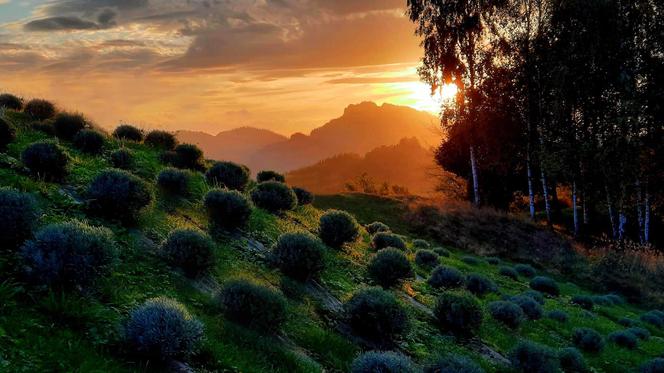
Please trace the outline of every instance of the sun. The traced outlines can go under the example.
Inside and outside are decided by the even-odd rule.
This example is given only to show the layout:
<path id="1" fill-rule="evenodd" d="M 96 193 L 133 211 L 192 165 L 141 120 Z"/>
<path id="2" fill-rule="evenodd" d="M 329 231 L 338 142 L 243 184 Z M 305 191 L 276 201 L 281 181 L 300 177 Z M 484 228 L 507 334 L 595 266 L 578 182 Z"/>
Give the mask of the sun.
<path id="1" fill-rule="evenodd" d="M 426 111 L 437 114 L 440 113 L 443 104 L 452 100 L 456 95 L 458 91 L 457 85 L 452 83 L 443 85 L 443 86 L 432 94 L 430 86 L 421 82 L 418 81 L 414 82 L 400 83 L 398 89 L 404 92 L 398 101 L 402 104 L 412 107 L 418 110 Z"/>

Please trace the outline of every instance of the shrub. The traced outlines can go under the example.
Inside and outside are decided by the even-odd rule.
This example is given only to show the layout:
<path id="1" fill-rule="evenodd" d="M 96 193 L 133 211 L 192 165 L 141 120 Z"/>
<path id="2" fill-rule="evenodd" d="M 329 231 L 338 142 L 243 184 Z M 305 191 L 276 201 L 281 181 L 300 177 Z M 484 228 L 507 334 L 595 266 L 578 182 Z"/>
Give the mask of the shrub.
<path id="1" fill-rule="evenodd" d="M 483 369 L 473 361 L 467 357 L 453 354 L 440 355 L 433 361 L 425 366 L 424 373 L 484 373 Z"/>
<path id="2" fill-rule="evenodd" d="M 4 108 L 17 111 L 21 110 L 23 106 L 23 100 L 16 96 L 8 93 L 0 94 L 0 108 Z"/>
<path id="3" fill-rule="evenodd" d="M 534 277 L 536 273 L 535 269 L 530 265 L 526 264 L 517 264 L 514 268 L 520 275 L 529 278 Z"/>
<path id="4" fill-rule="evenodd" d="M 20 192 L 12 188 L 4 187 L 0 187 L 0 228 L 0 248 L 5 249 L 14 249 L 31 236 L 33 227 L 38 216 L 37 202 L 31 194 Z"/>
<path id="5" fill-rule="evenodd" d="M 203 170 L 204 166 L 203 153 L 201 149 L 195 145 L 189 144 L 181 144 L 176 146 L 173 153 L 169 152 L 165 152 L 162 156 L 162 161 L 166 159 L 165 163 L 169 163 L 178 168 L 185 168 L 195 170 Z"/>
<path id="6" fill-rule="evenodd" d="M 618 318 L 617 323 L 623 326 L 628 327 L 634 326 L 638 323 L 636 321 L 630 318 L 624 317 L 623 317 L 619 319 Z"/>
<path id="7" fill-rule="evenodd" d="M 208 218 L 214 227 L 229 230 L 246 226 L 251 213 L 251 205 L 247 197 L 238 191 L 215 189 L 208 192 L 204 198 L 204 205 L 207 211 Z"/>
<path id="8" fill-rule="evenodd" d="M 13 127 L 6 121 L 0 117 L 0 151 L 4 151 L 9 143 L 15 140 L 15 131 Z"/>
<path id="9" fill-rule="evenodd" d="M 144 142 L 147 145 L 156 148 L 160 148 L 164 150 L 170 150 L 174 149 L 177 144 L 177 140 L 173 134 L 169 132 L 161 130 L 151 130 L 146 136 Z"/>
<path id="10" fill-rule="evenodd" d="M 51 286 L 57 288 L 86 288 L 95 284 L 98 279 L 109 274 L 118 258 L 118 250 L 111 231 L 102 227 L 93 227 L 78 221 L 51 224 L 39 230 L 35 235 L 34 239 L 27 241 L 21 249 L 21 255 L 27 278 L 37 284 Z"/>
<path id="11" fill-rule="evenodd" d="M 415 373 L 417 370 L 409 358 L 399 353 L 388 351 L 371 351 L 362 354 L 352 361 L 350 373 L 374 373 L 378 372 L 383 373 Z"/>
<path id="12" fill-rule="evenodd" d="M 626 331 L 617 331 L 613 332 L 608 335 L 608 340 L 617 345 L 629 349 L 633 349 L 637 347 L 638 341 L 637 337 L 629 331 L 625 330 Z"/>
<path id="13" fill-rule="evenodd" d="M 335 210 L 329 210 L 320 217 L 319 224 L 319 235 L 322 241 L 327 245 L 334 248 L 339 248 L 343 245 L 355 241 L 359 235 L 359 225 L 353 216 L 345 211 Z"/>
<path id="14" fill-rule="evenodd" d="M 644 322 L 652 325 L 656 327 L 660 328 L 664 327 L 664 318 L 662 318 L 660 314 L 656 311 L 649 311 L 644 314 L 640 316 L 640 320 Z"/>
<path id="15" fill-rule="evenodd" d="M 559 288 L 556 282 L 552 279 L 548 277 L 542 276 L 538 276 L 533 278 L 530 283 L 530 287 L 534 290 L 554 296 L 558 296 L 560 292 Z"/>
<path id="16" fill-rule="evenodd" d="M 157 177 L 157 184 L 161 190 L 168 194 L 174 195 L 185 196 L 189 195 L 188 186 L 188 176 L 186 172 L 175 168 L 166 168 L 159 173 Z"/>
<path id="17" fill-rule="evenodd" d="M 477 273 L 472 273 L 466 276 L 466 289 L 472 293 L 478 296 L 482 296 L 490 292 L 496 292 L 497 288 L 496 284 L 491 280 L 485 276 Z"/>
<path id="18" fill-rule="evenodd" d="M 168 264 L 173 267 L 180 268 L 188 277 L 196 277 L 206 273 L 215 265 L 214 245 L 211 239 L 207 235 L 200 231 L 191 229 L 178 229 L 171 232 L 161 246 L 160 252 Z"/>
<path id="19" fill-rule="evenodd" d="M 193 353 L 203 340 L 203 325 L 190 314 L 183 305 L 174 300 L 163 297 L 148 300 L 130 313 L 129 317 L 124 327 L 124 338 L 128 346 L 134 353 L 146 358 L 166 361 L 176 358 L 186 358 Z"/>
<path id="20" fill-rule="evenodd" d="M 128 124 L 124 124 L 119 126 L 113 131 L 112 136 L 116 138 L 121 140 L 125 140 L 137 142 L 141 142 L 144 136 L 143 131 L 136 127 Z"/>
<path id="21" fill-rule="evenodd" d="M 131 223 L 136 222 L 141 209 L 149 205 L 152 199 L 152 196 L 147 184 L 139 178 L 126 171 L 115 169 L 106 169 L 94 178 L 87 188 L 88 208 L 91 213 L 111 220 L 115 220 L 124 223 Z"/>
<path id="22" fill-rule="evenodd" d="M 272 251 L 276 262 L 281 271 L 286 275 L 297 280 L 302 281 L 317 277 L 324 267 L 323 256 L 323 249 L 319 240 L 314 236 L 307 232 L 296 232 L 294 233 L 287 233 L 280 235 L 275 246 Z"/>
<path id="23" fill-rule="evenodd" d="M 559 363 L 556 353 L 551 349 L 545 346 L 529 341 L 522 341 L 511 351 L 509 357 L 513 367 L 519 372 L 530 373 L 554 373 L 559 371 Z"/>
<path id="24" fill-rule="evenodd" d="M 24 112 L 28 114 L 31 118 L 42 121 L 48 119 L 52 118 L 56 113 L 56 109 L 54 105 L 50 102 L 45 100 L 39 99 L 33 99 L 28 101 L 24 107 Z"/>
<path id="25" fill-rule="evenodd" d="M 234 322 L 253 329 L 263 332 L 277 332 L 286 319 L 286 302 L 280 294 L 266 287 L 244 280 L 233 280 L 224 285 L 218 297 L 219 302 L 226 318 Z"/>
<path id="26" fill-rule="evenodd" d="M 49 121 L 36 121 L 31 123 L 31 128 L 37 131 L 43 132 L 44 133 L 50 136 L 55 136 L 55 130 L 51 122 Z"/>
<path id="27" fill-rule="evenodd" d="M 297 200 L 297 204 L 301 206 L 312 204 L 314 200 L 314 196 L 312 193 L 305 189 L 298 187 L 293 187 L 292 189 L 296 196 Z"/>
<path id="28" fill-rule="evenodd" d="M 416 239 L 412 241 L 412 244 L 413 248 L 418 249 L 430 249 L 430 245 L 426 240 L 420 239 Z"/>
<path id="29" fill-rule="evenodd" d="M 519 306 L 522 310 L 528 319 L 532 320 L 536 320 L 541 319 L 543 314 L 543 310 L 540 304 L 536 302 L 533 298 L 524 295 L 520 295 L 509 298 L 510 300 Z"/>
<path id="30" fill-rule="evenodd" d="M 437 254 L 431 250 L 421 249 L 416 252 L 415 256 L 415 260 L 416 264 L 422 267 L 427 268 L 431 268 L 436 266 L 439 262 L 439 258 Z"/>
<path id="31" fill-rule="evenodd" d="M 572 333 L 572 340 L 574 344 L 582 350 L 588 352 L 599 352 L 603 349 L 604 345 L 604 340 L 600 334 L 596 331 L 594 329 L 582 327 L 583 328 L 575 328 Z"/>
<path id="32" fill-rule="evenodd" d="M 623 298 L 615 294 L 606 294 L 608 295 L 595 296 L 591 299 L 595 302 L 593 303 L 600 305 L 609 306 L 623 304 L 624 302 Z"/>
<path id="33" fill-rule="evenodd" d="M 405 250 L 406 246 L 403 240 L 397 235 L 392 233 L 386 232 L 378 232 L 373 236 L 372 241 L 372 247 L 376 250 L 380 250 L 389 247 Z"/>
<path id="34" fill-rule="evenodd" d="M 576 295 L 571 298 L 571 303 L 579 306 L 584 309 L 588 310 L 592 310 L 592 309 L 594 305 L 593 298 L 589 296 L 585 295 Z"/>
<path id="35" fill-rule="evenodd" d="M 455 268 L 442 266 L 438 265 L 432 272 L 428 280 L 429 285 L 435 288 L 457 288 L 462 286 L 464 282 L 463 276 L 461 272 Z"/>
<path id="36" fill-rule="evenodd" d="M 242 166 L 232 162 L 216 162 L 205 174 L 207 180 L 209 184 L 222 186 L 229 189 L 243 191 L 248 183 L 250 178 L 248 169 Z"/>
<path id="37" fill-rule="evenodd" d="M 90 129 L 83 129 L 77 133 L 74 137 L 73 143 L 76 148 L 85 153 L 94 154 L 100 154 L 102 151 L 106 140 L 105 135 L 98 131 Z"/>
<path id="38" fill-rule="evenodd" d="M 380 232 L 390 232 L 390 227 L 382 222 L 376 221 L 366 225 L 365 228 L 369 234 L 374 234 Z"/>
<path id="39" fill-rule="evenodd" d="M 400 250 L 392 248 L 387 248 L 378 251 L 367 266 L 367 271 L 369 276 L 374 282 L 383 287 L 387 288 L 395 285 L 405 278 L 412 277 L 412 271 L 410 263 L 404 254 Z"/>
<path id="40" fill-rule="evenodd" d="M 479 260 L 476 258 L 472 256 L 464 256 L 460 259 L 466 264 L 474 266 L 479 265 Z"/>
<path id="41" fill-rule="evenodd" d="M 282 211 L 294 209 L 297 205 L 297 199 L 292 189 L 283 183 L 272 181 L 268 181 L 257 185 L 251 192 L 251 198 L 255 205 L 270 212 L 275 213 Z"/>
<path id="42" fill-rule="evenodd" d="M 496 265 L 500 263 L 500 259 L 496 257 L 489 257 L 485 259 L 487 263 L 492 265 Z"/>
<path id="43" fill-rule="evenodd" d="M 442 247 L 437 247 L 432 250 L 439 255 L 441 257 L 448 257 L 450 256 L 450 252 L 446 249 Z"/>
<path id="44" fill-rule="evenodd" d="M 664 373 L 664 358 L 655 358 L 643 364 L 639 367 L 639 373 Z"/>
<path id="45" fill-rule="evenodd" d="M 110 160 L 113 167 L 115 168 L 127 170 L 132 168 L 134 163 L 134 155 L 132 151 L 126 148 L 122 148 L 113 151 L 110 155 Z"/>
<path id="46" fill-rule="evenodd" d="M 640 327 L 632 327 L 628 329 L 625 331 L 629 332 L 634 335 L 639 339 L 641 340 L 645 340 L 649 339 L 651 334 L 650 333 L 647 329 Z"/>
<path id="47" fill-rule="evenodd" d="M 81 114 L 75 113 L 64 113 L 64 112 L 56 115 L 53 122 L 53 126 L 56 136 L 65 140 L 73 140 L 76 135 L 82 130 L 90 127 L 86 119 Z"/>
<path id="48" fill-rule="evenodd" d="M 499 269 L 499 274 L 502 276 L 508 277 L 514 280 L 518 280 L 518 274 L 513 268 L 505 266 L 504 266 Z"/>
<path id="49" fill-rule="evenodd" d="M 276 181 L 284 183 L 285 181 L 285 177 L 281 174 L 277 172 L 270 170 L 264 170 L 259 172 L 258 171 L 257 177 L 256 179 L 259 183 L 267 181 Z"/>
<path id="50" fill-rule="evenodd" d="M 21 157 L 23 163 L 30 171 L 34 175 L 50 181 L 55 181 L 60 180 L 67 174 L 68 168 L 69 157 L 63 148 L 53 141 L 46 140 L 36 142 L 31 144 L 22 152 Z"/>
<path id="51" fill-rule="evenodd" d="M 568 347 L 560 350 L 558 354 L 559 364 L 562 371 L 566 373 L 583 373 L 588 372 L 588 368 L 584 358 L 578 349 L 572 347 Z"/>
<path id="52" fill-rule="evenodd" d="M 544 297 L 541 292 L 534 290 L 528 290 L 524 292 L 520 295 L 526 296 L 531 298 L 541 305 L 544 305 L 545 301 Z"/>
<path id="53" fill-rule="evenodd" d="M 559 322 L 563 323 L 567 322 L 569 318 L 567 313 L 565 311 L 559 310 L 553 310 L 546 313 L 546 317 Z"/>
<path id="54" fill-rule="evenodd" d="M 514 303 L 505 301 L 496 301 L 489 303 L 489 312 L 493 318 L 511 328 L 517 328 L 521 324 L 524 319 L 524 314 L 520 306 Z"/>
<path id="55" fill-rule="evenodd" d="M 475 334 L 479 328 L 482 322 L 482 310 L 480 304 L 473 297 L 449 293 L 444 293 L 437 300 L 433 311 L 437 324 L 442 330 L 447 331 L 459 336 L 471 336 Z"/>
<path id="56" fill-rule="evenodd" d="M 355 333 L 378 344 L 384 345 L 388 345 L 408 330 L 409 326 L 409 322 L 407 313 L 392 294 L 379 288 L 370 288 L 356 292 L 345 305 L 344 307 L 348 317 L 349 324 Z"/>

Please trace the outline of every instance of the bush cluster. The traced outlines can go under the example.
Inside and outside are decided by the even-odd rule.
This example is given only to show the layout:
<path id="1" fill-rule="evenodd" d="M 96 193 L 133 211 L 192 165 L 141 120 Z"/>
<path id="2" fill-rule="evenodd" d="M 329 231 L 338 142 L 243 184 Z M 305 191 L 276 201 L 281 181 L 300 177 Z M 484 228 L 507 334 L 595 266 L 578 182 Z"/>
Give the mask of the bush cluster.
<path id="1" fill-rule="evenodd" d="M 623 331 L 617 331 L 610 333 L 607 337 L 609 341 L 617 345 L 628 349 L 632 349 L 636 348 L 638 344 L 638 337 L 628 330 Z"/>
<path id="2" fill-rule="evenodd" d="M 525 317 L 523 312 L 520 306 L 514 303 L 506 301 L 495 301 L 488 304 L 490 315 L 496 320 L 502 323 L 511 328 L 518 328 L 523 321 Z"/>
<path id="3" fill-rule="evenodd" d="M 39 230 L 33 239 L 26 242 L 21 249 L 21 256 L 26 276 L 33 283 L 57 288 L 70 289 L 76 288 L 85 289 L 94 285 L 97 280 L 110 273 L 118 258 L 118 249 L 110 230 L 102 227 L 93 227 L 78 221 L 73 221 L 62 223 L 50 224 Z"/>
<path id="4" fill-rule="evenodd" d="M 259 331 L 272 333 L 278 331 L 286 318 L 286 302 L 280 294 L 266 287 L 251 282 L 246 280 L 232 280 L 224 285 L 218 297 L 218 300 L 224 314 L 227 319 L 239 324 Z"/>
<path id="5" fill-rule="evenodd" d="M 432 250 L 439 255 L 441 257 L 449 257 L 450 255 L 450 251 L 442 247 L 437 247 Z"/>
<path id="6" fill-rule="evenodd" d="M 231 162 L 216 162 L 205 174 L 207 180 L 209 184 L 224 187 L 233 190 L 244 191 L 250 179 L 249 170 L 244 166 Z"/>
<path id="7" fill-rule="evenodd" d="M 500 259 L 496 257 L 489 257 L 485 259 L 487 263 L 492 265 L 496 265 L 500 263 Z"/>
<path id="8" fill-rule="evenodd" d="M 0 152 L 4 152 L 9 144 L 15 139 L 15 131 L 13 127 L 6 121 L 2 118 L 0 118 Z"/>
<path id="9" fill-rule="evenodd" d="M 642 364 L 639 368 L 639 373 L 663 373 L 664 371 L 664 358 L 656 358 Z"/>
<path id="10" fill-rule="evenodd" d="M 177 144 L 176 136 L 169 132 L 161 130 L 151 130 L 145 137 L 144 143 L 149 146 L 166 150 L 173 150 Z"/>
<path id="11" fill-rule="evenodd" d="M 274 181 L 267 181 L 269 182 L 260 183 L 252 190 L 251 195 L 252 200 L 256 206 L 273 213 L 294 209 L 297 205 L 297 198 L 292 189 L 283 183 Z"/>
<path id="12" fill-rule="evenodd" d="M 374 373 L 378 372 L 383 373 L 415 373 L 417 370 L 409 358 L 399 353 L 388 351 L 372 351 L 362 354 L 353 360 L 350 371 L 352 373 Z"/>
<path id="13" fill-rule="evenodd" d="M 312 204 L 314 200 L 314 196 L 312 193 L 305 189 L 298 187 L 293 187 L 292 189 L 296 196 L 297 200 L 297 204 L 301 206 Z"/>
<path id="14" fill-rule="evenodd" d="M 46 140 L 33 143 L 24 150 L 21 155 L 21 159 L 23 163 L 33 175 L 43 178 L 50 181 L 56 181 L 60 180 L 67 174 L 68 170 L 69 157 L 65 150 L 55 142 L 50 140 Z"/>
<path id="15" fill-rule="evenodd" d="M 251 204 L 245 195 L 237 191 L 215 189 L 208 192 L 204 198 L 204 203 L 210 223 L 213 227 L 228 230 L 245 227 L 248 221 L 251 213 Z"/>
<path id="16" fill-rule="evenodd" d="M 385 288 L 398 284 L 401 280 L 412 277 L 413 273 L 410 263 L 402 251 L 392 248 L 387 248 L 378 251 L 367 266 L 367 271 L 370 278 L 377 284 Z"/>
<path id="17" fill-rule="evenodd" d="M 51 118 L 55 115 L 56 111 L 55 106 L 51 102 L 41 99 L 32 99 L 26 103 L 23 110 L 27 114 L 33 119 L 43 121 Z"/>
<path id="18" fill-rule="evenodd" d="M 637 321 L 633 319 L 626 317 L 621 317 L 621 318 L 617 320 L 617 323 L 623 326 L 628 327 L 635 326 L 637 323 Z"/>
<path id="19" fill-rule="evenodd" d="M 136 127 L 128 124 L 124 124 L 119 126 L 113 131 L 112 136 L 118 139 L 122 140 L 126 140 L 136 142 L 141 142 L 144 136 L 143 131 Z"/>
<path id="20" fill-rule="evenodd" d="M 468 275 L 467 274 L 465 282 L 467 290 L 474 294 L 478 296 L 482 296 L 490 292 L 497 292 L 498 289 L 495 283 L 490 279 L 483 275 L 476 273 L 472 273 Z"/>
<path id="21" fill-rule="evenodd" d="M 438 265 L 432 272 L 428 280 L 429 285 L 435 288 L 443 288 L 448 289 L 461 287 L 464 283 L 464 279 L 462 273 L 455 268 L 451 267 L 442 266 Z"/>
<path id="22" fill-rule="evenodd" d="M 546 317 L 563 323 L 568 321 L 569 318 L 567 313 L 565 311 L 561 310 L 552 310 L 546 313 Z"/>
<path id="23" fill-rule="evenodd" d="M 407 313 L 392 294 L 379 288 L 369 288 L 355 293 L 344 307 L 348 317 L 349 324 L 355 333 L 380 345 L 389 345 L 397 338 L 405 333 L 409 328 L 409 321 Z"/>
<path id="24" fill-rule="evenodd" d="M 284 183 L 285 181 L 285 177 L 281 174 L 275 171 L 269 170 L 264 170 L 259 172 L 258 171 L 257 177 L 256 179 L 258 183 L 269 181 L 275 181 Z"/>
<path id="25" fill-rule="evenodd" d="M 502 276 L 508 277 L 514 280 L 518 280 L 518 273 L 511 267 L 504 266 L 499 269 L 499 274 Z"/>
<path id="26" fill-rule="evenodd" d="M 534 290 L 554 296 L 559 296 L 560 292 L 558 285 L 554 280 L 548 277 L 542 276 L 537 276 L 532 279 L 530 283 L 530 287 Z"/>
<path id="27" fill-rule="evenodd" d="M 90 128 L 89 124 L 83 115 L 76 113 L 67 113 L 63 112 L 56 115 L 53 122 L 53 126 L 56 136 L 65 140 L 73 140 L 76 135 L 83 129 Z"/>
<path id="28" fill-rule="evenodd" d="M 430 249 L 431 247 L 429 243 L 425 240 L 421 239 L 416 239 L 412 241 L 412 244 L 413 248 L 418 249 Z"/>
<path id="29" fill-rule="evenodd" d="M 524 373 L 555 373 L 559 371 L 559 363 L 557 355 L 553 350 L 545 346 L 528 341 L 522 341 L 510 352 L 510 360 L 516 371 Z"/>
<path id="30" fill-rule="evenodd" d="M 406 245 L 402 239 L 398 235 L 388 232 L 377 232 L 372 239 L 372 247 L 376 250 L 380 250 L 389 247 L 405 250 L 406 249 Z"/>
<path id="31" fill-rule="evenodd" d="M 620 296 L 615 294 L 606 294 L 608 295 L 604 295 L 594 296 L 592 298 L 593 302 L 598 305 L 610 306 L 615 305 L 619 305 L 624 303 L 624 299 Z"/>
<path id="32" fill-rule="evenodd" d="M 53 126 L 51 122 L 47 120 L 48 121 L 35 121 L 30 124 L 30 127 L 35 130 L 38 131 L 42 132 L 50 136 L 55 136 L 55 131 Z"/>
<path id="33" fill-rule="evenodd" d="M 319 240 L 314 236 L 307 232 L 283 233 L 278 239 L 276 244 L 272 252 L 277 265 L 284 274 L 294 279 L 301 281 L 305 281 L 311 278 L 316 278 L 324 267 L 323 254 L 323 249 Z"/>
<path id="34" fill-rule="evenodd" d="M 514 268 L 521 276 L 529 278 L 534 277 L 536 273 L 535 269 L 530 265 L 526 264 L 518 264 L 514 266 Z"/>
<path id="35" fill-rule="evenodd" d="M 480 264 L 479 260 L 475 257 L 471 256 L 463 256 L 461 259 L 463 262 L 469 265 L 475 266 Z"/>
<path id="36" fill-rule="evenodd" d="M 374 234 L 380 232 L 390 232 L 390 227 L 382 222 L 376 221 L 366 225 L 365 228 L 369 234 Z"/>
<path id="37" fill-rule="evenodd" d="M 98 131 L 91 129 L 83 129 L 74 136 L 73 143 L 76 148 L 82 152 L 90 154 L 98 154 L 102 153 L 106 140 L 105 135 Z"/>
<path id="38" fill-rule="evenodd" d="M 32 194 L 24 193 L 18 191 L 12 188 L 4 187 L 0 187 L 0 248 L 13 250 L 31 236 L 33 227 L 38 216 L 38 209 L 36 200 Z"/>
<path id="39" fill-rule="evenodd" d="M 600 352 L 604 347 L 604 340 L 602 336 L 595 330 L 590 328 L 583 327 L 581 328 L 575 328 L 572 333 L 572 342 L 579 348 L 584 351 L 589 352 Z"/>
<path id="40" fill-rule="evenodd" d="M 467 357 L 454 354 L 445 354 L 437 357 L 431 362 L 426 365 L 424 369 L 424 373 L 484 373 L 485 371 L 476 363 Z"/>
<path id="41" fill-rule="evenodd" d="M 649 339 L 651 334 L 650 333 L 647 329 L 640 327 L 632 327 L 626 330 L 626 331 L 631 333 L 641 340 L 645 340 Z"/>
<path id="42" fill-rule="evenodd" d="M 4 108 L 12 110 L 19 111 L 23 108 L 23 100 L 16 96 L 8 93 L 0 94 L 0 108 Z"/>
<path id="43" fill-rule="evenodd" d="M 92 214 L 123 223 L 133 223 L 137 221 L 140 211 L 151 203 L 152 197 L 151 193 L 146 182 L 134 175 L 124 170 L 112 169 L 108 169 L 103 171 L 92 180 L 87 189 L 88 209 Z"/>
<path id="44" fill-rule="evenodd" d="M 160 172 L 157 177 L 157 184 L 160 189 L 167 194 L 181 196 L 186 196 L 189 194 L 188 185 L 188 176 L 187 172 L 176 168 L 172 168 L 168 167 Z"/>
<path id="45" fill-rule="evenodd" d="M 421 267 L 428 268 L 432 268 L 438 265 L 439 261 L 438 253 L 437 254 L 431 250 L 425 249 L 419 249 L 415 254 L 415 263 Z"/>
<path id="46" fill-rule="evenodd" d="M 559 350 L 558 357 L 559 361 L 561 370 L 566 373 L 584 373 L 589 371 L 587 365 L 583 356 L 577 348 L 571 347 L 567 347 Z"/>
<path id="47" fill-rule="evenodd" d="M 160 253 L 170 266 L 181 269 L 186 276 L 194 278 L 207 273 L 214 267 L 215 261 L 214 244 L 208 235 L 200 231 L 191 229 L 178 229 L 171 232 L 162 244 L 160 248 Z"/>
<path id="48" fill-rule="evenodd" d="M 528 291 L 524 291 L 521 295 L 529 297 L 534 300 L 541 305 L 545 305 L 545 300 L 543 295 L 541 292 L 534 290 L 526 290 Z"/>
<path id="49" fill-rule="evenodd" d="M 444 293 L 437 300 L 433 311 L 438 326 L 444 331 L 448 331 L 459 336 L 471 336 L 475 334 L 481 325 L 483 317 L 481 307 L 477 300 L 471 296 L 449 293 Z"/>
<path id="50" fill-rule="evenodd" d="M 518 305 L 522 310 L 528 319 L 533 320 L 537 320 L 542 318 L 543 313 L 543 309 L 541 305 L 536 301 L 532 298 L 524 295 L 519 295 L 508 298 L 513 302 Z"/>
<path id="51" fill-rule="evenodd" d="M 128 348 L 135 354 L 148 359 L 153 359 L 163 362 L 176 358 L 186 358 L 196 351 L 203 339 L 203 325 L 190 314 L 183 305 L 174 300 L 163 297 L 148 300 L 130 313 L 129 317 L 124 326 L 124 338 Z"/>
<path id="52" fill-rule="evenodd" d="M 174 149 L 174 151 L 167 151 L 162 154 L 162 162 L 172 165 L 179 168 L 185 168 L 195 170 L 204 170 L 205 166 L 204 165 L 203 153 L 201 149 L 195 145 L 189 144 L 179 144 Z"/>
<path id="53" fill-rule="evenodd" d="M 334 248 L 339 248 L 345 244 L 355 241 L 359 235 L 359 225 L 353 216 L 345 211 L 335 210 L 329 210 L 320 217 L 319 224 L 319 235 L 322 241 L 327 245 Z"/>
<path id="54" fill-rule="evenodd" d="M 659 328 L 663 328 L 664 326 L 664 313 L 660 311 L 656 310 L 652 310 L 645 313 L 640 316 L 640 320 L 644 322 L 652 325 Z"/>
<path id="55" fill-rule="evenodd" d="M 132 151 L 125 148 L 114 150 L 114 151 L 110 153 L 110 159 L 111 163 L 114 168 L 128 170 L 132 168 L 134 163 L 134 155 Z"/>
<path id="56" fill-rule="evenodd" d="M 588 310 L 592 310 L 593 306 L 594 306 L 594 302 L 592 297 L 585 295 L 576 295 L 571 298 L 571 303 L 579 306 L 584 309 Z"/>

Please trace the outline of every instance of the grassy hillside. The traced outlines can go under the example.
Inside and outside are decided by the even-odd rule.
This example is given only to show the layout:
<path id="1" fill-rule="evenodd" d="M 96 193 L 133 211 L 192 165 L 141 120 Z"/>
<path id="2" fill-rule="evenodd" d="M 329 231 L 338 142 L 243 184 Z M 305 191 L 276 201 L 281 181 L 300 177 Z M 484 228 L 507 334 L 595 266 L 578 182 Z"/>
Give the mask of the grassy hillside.
<path id="1" fill-rule="evenodd" d="M 55 371 L 70 372 L 111 372 L 160 371 L 171 369 L 138 356 L 125 345 L 121 326 L 131 311 L 148 299 L 163 296 L 179 301 L 204 325 L 205 340 L 184 366 L 199 372 L 294 372 L 349 371 L 352 361 L 362 352 L 375 347 L 349 329 L 341 305 L 359 290 L 372 286 L 365 268 L 375 254 L 371 247 L 371 237 L 362 227 L 359 238 L 340 250 L 324 248 L 324 268 L 316 281 L 299 282 L 283 275 L 270 260 L 269 250 L 282 233 L 306 230 L 316 235 L 323 209 L 336 208 L 351 210 L 362 224 L 381 219 L 400 234 L 408 234 L 408 227 L 398 218 L 403 207 L 398 201 L 360 195 L 320 197 L 314 205 L 301 206 L 279 215 L 253 207 L 247 228 L 238 232 L 214 234 L 215 263 L 209 274 L 193 280 L 165 264 L 158 247 L 175 228 L 193 228 L 208 231 L 209 222 L 201 201 L 210 188 L 200 172 L 189 171 L 189 198 L 168 197 L 155 186 L 155 177 L 165 166 L 160 163 L 160 151 L 138 143 L 107 138 L 103 156 L 80 153 L 68 141 L 60 141 L 70 155 L 70 172 L 60 183 L 46 182 L 28 174 L 19 161 L 23 150 L 31 143 L 51 136 L 34 129 L 26 114 L 8 111 L 5 118 L 16 131 L 16 138 L 0 156 L 0 184 L 35 195 L 40 208 L 37 229 L 48 224 L 76 219 L 110 229 L 120 248 L 119 262 L 109 277 L 103 278 L 94 292 L 56 291 L 25 283 L 21 263 L 8 249 L 0 251 L 0 371 L 13 372 Z M 559 276 L 536 271 L 555 279 L 560 288 L 560 296 L 545 296 L 544 312 L 559 310 L 568 314 L 568 322 L 559 322 L 547 317 L 524 321 L 518 329 L 511 329 L 489 316 L 488 307 L 491 302 L 528 291 L 530 279 L 520 275 L 513 279 L 499 274 L 501 267 L 517 265 L 502 259 L 470 256 L 450 246 L 450 256 L 436 258 L 440 264 L 458 269 L 464 274 L 482 274 L 497 285 L 496 291 L 476 298 L 483 310 L 483 321 L 475 338 L 460 339 L 437 327 L 431 310 L 442 291 L 432 288 L 426 281 L 432 269 L 415 265 L 416 237 L 404 236 L 406 252 L 416 275 L 387 291 L 395 295 L 410 321 L 411 328 L 391 346 L 421 367 L 441 353 L 453 353 L 469 357 L 488 371 L 510 371 L 509 351 L 526 338 L 557 350 L 572 345 L 572 332 L 577 327 L 591 327 L 604 336 L 626 328 L 617 322 L 626 316 L 652 335 L 630 350 L 609 341 L 600 353 L 583 352 L 586 361 L 595 371 L 628 372 L 664 352 L 664 329 L 638 320 L 645 311 L 629 304 L 599 297 Z M 154 198 L 132 226 L 122 226 L 88 214 L 85 197 L 87 186 L 102 170 L 111 167 L 107 153 L 120 147 L 131 148 L 137 161 L 131 171 L 147 183 Z M 225 319 L 215 295 L 230 279 L 248 278 L 285 296 L 287 317 L 282 327 L 274 334 L 249 329 Z M 605 303 L 587 311 L 570 302 L 575 295 L 589 295 Z"/>

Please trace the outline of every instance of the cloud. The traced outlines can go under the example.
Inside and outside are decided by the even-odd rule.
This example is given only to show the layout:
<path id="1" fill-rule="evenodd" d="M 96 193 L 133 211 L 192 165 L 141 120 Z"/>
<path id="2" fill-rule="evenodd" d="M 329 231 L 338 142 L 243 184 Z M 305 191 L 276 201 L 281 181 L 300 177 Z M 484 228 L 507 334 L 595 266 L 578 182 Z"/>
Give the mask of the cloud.
<path id="1" fill-rule="evenodd" d="M 397 83 L 410 82 L 417 81 L 411 76 L 403 76 L 401 77 L 355 77 L 341 78 L 329 80 L 324 83 L 332 84 L 374 84 Z"/>
<path id="2" fill-rule="evenodd" d="M 57 16 L 31 21 L 24 25 L 24 29 L 28 31 L 34 31 L 38 32 L 49 31 L 59 31 L 82 30 L 98 29 L 99 25 L 94 22 L 84 20 L 77 17 L 67 16 Z"/>

